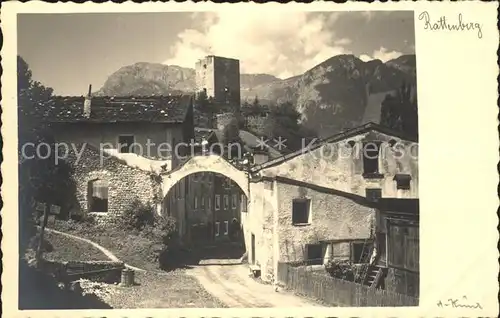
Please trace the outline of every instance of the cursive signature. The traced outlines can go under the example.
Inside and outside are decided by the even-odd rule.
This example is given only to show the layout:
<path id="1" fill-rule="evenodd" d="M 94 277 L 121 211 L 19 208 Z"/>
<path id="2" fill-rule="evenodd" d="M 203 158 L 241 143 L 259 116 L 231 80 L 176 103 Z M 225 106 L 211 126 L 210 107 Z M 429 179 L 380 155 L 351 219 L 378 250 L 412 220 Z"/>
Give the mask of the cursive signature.
<path id="1" fill-rule="evenodd" d="M 446 301 L 439 301 L 436 306 L 443 308 L 443 307 L 460 308 L 483 309 L 480 303 L 476 302 L 475 304 L 467 304 L 459 303 L 459 299 L 456 299 L 450 298 Z M 465 302 L 467 302 L 467 297 L 463 296 L 461 300 Z"/>
<path id="2" fill-rule="evenodd" d="M 483 35 L 482 32 L 481 24 L 476 22 L 464 22 L 463 19 L 462 13 L 458 14 L 458 19 L 450 23 L 446 16 L 442 16 L 437 20 L 431 21 L 430 15 L 427 11 L 423 11 L 419 16 L 418 19 L 424 21 L 424 29 L 434 31 L 438 30 L 459 31 L 473 31 L 477 30 L 477 36 L 481 39 Z"/>

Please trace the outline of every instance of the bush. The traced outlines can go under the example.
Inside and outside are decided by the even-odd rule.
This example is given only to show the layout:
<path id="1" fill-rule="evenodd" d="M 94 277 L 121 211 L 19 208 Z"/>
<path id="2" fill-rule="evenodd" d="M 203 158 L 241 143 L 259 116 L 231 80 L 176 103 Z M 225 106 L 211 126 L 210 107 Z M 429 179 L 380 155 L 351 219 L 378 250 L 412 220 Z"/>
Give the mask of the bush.
<path id="1" fill-rule="evenodd" d="M 141 233 L 143 236 L 149 239 L 156 244 L 168 245 L 170 242 L 175 232 L 175 222 L 174 218 L 155 215 L 153 219 L 153 224 L 149 224 L 144 227 Z"/>
<path id="2" fill-rule="evenodd" d="M 354 281 L 355 271 L 353 266 L 350 261 L 346 260 L 331 260 L 325 265 L 325 269 L 332 277 L 337 278 L 344 280 L 350 281 Z"/>
<path id="3" fill-rule="evenodd" d="M 154 209 L 152 206 L 144 204 L 137 200 L 132 203 L 130 207 L 123 212 L 121 216 L 118 220 L 118 225 L 124 229 L 129 230 L 134 230 L 141 231 L 144 227 L 153 225 L 154 221 L 155 214 Z"/>
<path id="4" fill-rule="evenodd" d="M 37 250 L 40 240 L 40 235 L 38 232 L 36 235 L 32 237 L 29 244 L 29 248 L 30 248 L 33 250 Z M 45 237 L 42 244 L 42 252 L 46 252 L 49 253 L 53 251 L 54 250 L 53 246 L 50 241 L 48 241 Z"/>

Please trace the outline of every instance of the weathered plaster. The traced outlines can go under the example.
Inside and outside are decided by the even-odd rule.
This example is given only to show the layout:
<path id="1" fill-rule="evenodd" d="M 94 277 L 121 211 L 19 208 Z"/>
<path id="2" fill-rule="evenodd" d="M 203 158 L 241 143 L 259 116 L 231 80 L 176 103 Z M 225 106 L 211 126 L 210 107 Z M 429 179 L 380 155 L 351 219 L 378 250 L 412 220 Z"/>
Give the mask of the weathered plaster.
<path id="1" fill-rule="evenodd" d="M 299 186 L 276 182 L 278 191 L 278 225 L 279 261 L 296 261 L 304 259 L 304 245 L 333 240 L 359 240 L 370 239 L 375 221 L 375 210 L 343 196 L 320 192 L 303 186 Z M 310 212 L 312 217 L 309 225 L 292 225 L 292 201 L 299 198 L 311 200 Z"/>
<path id="2" fill-rule="evenodd" d="M 318 148 L 307 152 L 276 165 L 265 168 L 260 171 L 263 176 L 273 177 L 280 176 L 318 185 L 324 187 L 364 196 L 366 188 L 382 188 L 382 197 L 398 197 L 396 183 L 393 179 L 396 174 L 409 174 L 412 178 L 410 190 L 406 191 L 405 197 L 412 198 L 418 198 L 418 144 L 375 131 L 371 131 L 343 140 L 325 144 Z M 379 172 L 384 176 L 380 179 L 367 179 L 363 177 L 362 141 L 383 141 L 379 159 Z M 388 143 L 391 139 L 397 141 L 396 146 L 390 147 Z M 354 141 L 355 145 L 351 151 L 348 141 Z M 398 148 L 402 155 L 398 156 Z"/>

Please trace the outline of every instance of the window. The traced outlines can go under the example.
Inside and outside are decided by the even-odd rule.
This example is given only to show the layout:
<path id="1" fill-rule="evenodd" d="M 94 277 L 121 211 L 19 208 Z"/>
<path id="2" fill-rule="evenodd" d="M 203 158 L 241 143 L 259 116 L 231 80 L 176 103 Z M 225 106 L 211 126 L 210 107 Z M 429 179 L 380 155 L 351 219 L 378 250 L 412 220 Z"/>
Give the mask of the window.
<path id="1" fill-rule="evenodd" d="M 215 195 L 215 210 L 220 210 L 220 195 Z"/>
<path id="2" fill-rule="evenodd" d="M 234 211 L 237 207 L 237 196 L 238 195 L 234 194 L 232 196 L 232 208 Z"/>
<path id="3" fill-rule="evenodd" d="M 211 197 L 208 197 L 207 208 L 210 209 L 211 209 Z"/>
<path id="4" fill-rule="evenodd" d="M 371 201 L 376 201 L 382 197 L 382 190 L 379 188 L 368 188 L 365 190 L 366 194 L 366 198 Z"/>
<path id="5" fill-rule="evenodd" d="M 197 209 L 198 207 L 198 196 L 194 196 L 194 209 Z"/>
<path id="6" fill-rule="evenodd" d="M 120 151 L 120 153 L 128 153 L 133 152 L 134 136 L 132 135 L 120 135 L 118 138 L 118 143 L 119 143 L 118 147 Z"/>
<path id="7" fill-rule="evenodd" d="M 351 261 L 356 264 L 363 263 L 367 263 L 369 260 L 369 253 L 371 249 L 371 243 L 358 242 L 354 242 L 352 243 L 351 244 Z"/>
<path id="8" fill-rule="evenodd" d="M 204 209 L 205 207 L 205 198 L 203 195 L 201 198 L 201 208 Z"/>
<path id="9" fill-rule="evenodd" d="M 216 237 L 220 235 L 220 224 L 219 222 L 215 222 L 215 235 Z"/>
<path id="10" fill-rule="evenodd" d="M 93 180 L 88 183 L 88 212 L 108 212 L 108 183 L 103 180 Z"/>
<path id="11" fill-rule="evenodd" d="M 294 199 L 292 205 L 292 222 L 294 225 L 297 224 L 306 224 L 310 223 L 310 200 L 308 199 Z"/>
<path id="12" fill-rule="evenodd" d="M 224 235 L 228 235 L 229 231 L 229 223 L 228 221 L 224 221 Z"/>
<path id="13" fill-rule="evenodd" d="M 323 249 L 321 244 L 306 244 L 306 252 L 307 264 L 310 265 L 318 265 L 322 264 L 323 258 Z"/>
<path id="14" fill-rule="evenodd" d="M 247 199 L 246 195 L 242 194 L 241 197 L 240 206 L 241 204 L 241 211 L 243 212 L 247 212 Z"/>
<path id="15" fill-rule="evenodd" d="M 224 210 L 228 210 L 229 208 L 229 199 L 228 195 L 224 195 Z"/>
<path id="16" fill-rule="evenodd" d="M 398 190 L 409 190 L 410 188 L 410 186 L 411 176 L 407 174 L 396 174 L 394 177 L 394 181 L 396 181 L 396 186 Z"/>
<path id="17" fill-rule="evenodd" d="M 379 177 L 379 168 L 378 170 L 379 158 L 380 148 L 381 142 L 368 142 L 363 144 L 363 169 L 365 177 Z"/>

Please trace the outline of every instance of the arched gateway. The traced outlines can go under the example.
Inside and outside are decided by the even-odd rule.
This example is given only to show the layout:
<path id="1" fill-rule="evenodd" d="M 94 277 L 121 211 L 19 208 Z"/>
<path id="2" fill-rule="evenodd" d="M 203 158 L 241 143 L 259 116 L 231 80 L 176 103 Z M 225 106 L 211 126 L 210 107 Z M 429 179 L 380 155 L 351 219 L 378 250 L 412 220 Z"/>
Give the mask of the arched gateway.
<path id="1" fill-rule="evenodd" d="M 240 170 L 235 167 L 222 157 L 217 155 L 200 155 L 198 156 L 193 156 L 181 166 L 177 169 L 169 172 L 163 176 L 162 189 L 163 196 L 165 197 L 173 186 L 185 177 L 192 174 L 200 172 L 212 172 L 224 175 L 234 181 L 241 189 L 247 198 L 249 197 L 249 189 L 247 172 Z"/>

